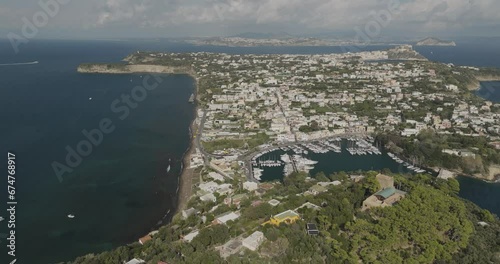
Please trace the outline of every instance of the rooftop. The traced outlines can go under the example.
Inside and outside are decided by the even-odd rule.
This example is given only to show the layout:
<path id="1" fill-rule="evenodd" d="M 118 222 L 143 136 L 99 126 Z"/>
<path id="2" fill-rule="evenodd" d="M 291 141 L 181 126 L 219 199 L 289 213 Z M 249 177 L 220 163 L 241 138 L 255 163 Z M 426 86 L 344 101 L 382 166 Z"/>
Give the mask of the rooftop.
<path id="1" fill-rule="evenodd" d="M 396 189 L 394 187 L 391 187 L 384 189 L 374 194 L 376 196 L 380 196 L 386 199 L 395 194 L 396 193 Z"/>
<path id="2" fill-rule="evenodd" d="M 290 218 L 301 217 L 297 213 L 291 210 L 287 210 L 289 211 L 286 211 L 274 216 L 274 218 L 280 221 L 284 221 L 286 219 Z"/>

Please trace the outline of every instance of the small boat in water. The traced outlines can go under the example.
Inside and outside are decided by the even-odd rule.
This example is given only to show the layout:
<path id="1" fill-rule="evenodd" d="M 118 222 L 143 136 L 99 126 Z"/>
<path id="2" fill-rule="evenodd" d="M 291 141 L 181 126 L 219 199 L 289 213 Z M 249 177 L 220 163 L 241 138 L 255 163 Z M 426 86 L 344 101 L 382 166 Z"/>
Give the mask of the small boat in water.
<path id="1" fill-rule="evenodd" d="M 4 221 L 4 218 L 2 217 L 0 217 L 0 222 Z"/>
<path id="2" fill-rule="evenodd" d="M 72 214 L 69 214 L 67 217 L 71 219 L 75 218 L 76 217 Z"/>
<path id="3" fill-rule="evenodd" d="M 171 168 L 170 164 L 169 166 L 168 166 L 166 171 L 169 172 Z"/>

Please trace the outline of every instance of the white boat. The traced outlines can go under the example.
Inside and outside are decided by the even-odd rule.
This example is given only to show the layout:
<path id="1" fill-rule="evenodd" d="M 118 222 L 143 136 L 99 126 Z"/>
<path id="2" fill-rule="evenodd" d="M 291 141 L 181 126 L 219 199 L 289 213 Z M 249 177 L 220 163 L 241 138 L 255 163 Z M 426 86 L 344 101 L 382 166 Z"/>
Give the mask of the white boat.
<path id="1" fill-rule="evenodd" d="M 4 218 L 2 217 L 0 217 L 0 222 L 4 221 Z"/>
<path id="2" fill-rule="evenodd" d="M 76 217 L 72 214 L 68 214 L 67 217 L 71 219 L 72 219 Z"/>
<path id="3" fill-rule="evenodd" d="M 315 161 L 307 159 L 303 159 L 304 164 L 307 165 L 314 165 L 318 163 L 318 161 Z"/>
<path id="4" fill-rule="evenodd" d="M 167 172 L 169 172 L 171 168 L 170 164 L 167 168 Z"/>
<path id="5" fill-rule="evenodd" d="M 92 100 L 92 97 L 89 97 L 89 101 Z"/>

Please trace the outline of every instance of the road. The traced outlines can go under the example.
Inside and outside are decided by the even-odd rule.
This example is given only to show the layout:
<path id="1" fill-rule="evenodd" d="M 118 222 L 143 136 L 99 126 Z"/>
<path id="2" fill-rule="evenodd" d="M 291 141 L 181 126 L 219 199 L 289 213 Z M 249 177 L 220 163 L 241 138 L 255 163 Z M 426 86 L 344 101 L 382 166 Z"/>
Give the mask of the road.
<path id="1" fill-rule="evenodd" d="M 204 149 L 202 144 L 201 143 L 201 138 L 203 134 L 205 124 L 207 115 L 207 110 L 203 110 L 203 114 L 198 127 L 197 132 L 196 134 L 195 132 L 195 138 L 194 143 L 196 147 L 201 153 L 203 155 L 204 163 L 205 167 L 209 167 L 214 170 L 218 173 L 227 178 L 233 179 L 232 178 L 231 176 L 230 176 L 226 173 L 220 170 L 216 167 L 211 165 L 210 162 L 210 158 L 212 157 L 219 158 L 224 156 L 222 156 L 214 155 L 209 153 Z"/>

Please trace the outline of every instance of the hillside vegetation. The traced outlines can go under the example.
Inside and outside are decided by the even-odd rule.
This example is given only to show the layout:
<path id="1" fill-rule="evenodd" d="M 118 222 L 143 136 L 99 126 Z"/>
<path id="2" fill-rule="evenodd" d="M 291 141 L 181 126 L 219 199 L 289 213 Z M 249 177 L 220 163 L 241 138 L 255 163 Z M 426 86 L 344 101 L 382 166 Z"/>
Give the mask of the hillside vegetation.
<path id="1" fill-rule="evenodd" d="M 319 180 L 342 180 L 342 185 L 329 187 L 328 191 L 315 195 L 301 195 L 318 181 L 314 179 L 308 179 L 306 174 L 294 172 L 281 183 L 277 183 L 261 197 L 252 196 L 240 206 L 241 217 L 224 225 L 211 225 L 214 216 L 229 210 L 237 210 L 233 206 L 221 205 L 213 209 L 214 203 L 202 203 L 193 199 L 189 204 L 208 217 L 206 222 L 193 215 L 184 220 L 177 216 L 172 223 L 161 228 L 152 240 L 143 245 L 136 243 L 96 255 L 89 255 L 78 258 L 72 263 L 122 263 L 133 258 L 140 258 L 151 264 L 160 261 L 171 263 L 355 263 L 500 263 L 500 225 L 498 220 L 487 211 L 457 197 L 459 186 L 457 181 L 453 179 L 446 181 L 423 175 L 412 176 L 394 175 L 395 185 L 409 194 L 393 207 L 376 208 L 363 212 L 359 210 L 364 199 L 380 187 L 375 179 L 376 172 L 366 172 L 364 180 L 355 183 L 347 179 L 347 174 L 341 173 L 328 176 L 320 174 L 315 177 Z M 257 230 L 263 232 L 266 239 L 257 251 L 244 250 L 225 259 L 220 256 L 217 247 L 238 236 L 247 236 Z M 298 207 L 307 202 L 320 206 L 319 210 L 304 208 L 297 210 L 302 219 L 292 224 L 275 226 L 261 224 L 277 213 Z M 304 227 L 306 223 L 315 223 L 320 231 L 319 235 L 313 236 L 306 234 Z M 179 238 L 195 229 L 201 231 L 190 243 L 184 242 Z M 272 198 L 281 199 L 281 203 L 274 207 L 266 202 L 251 206 L 254 201 L 266 201 Z M 487 226 L 477 225 L 481 221 L 487 222 Z"/>

